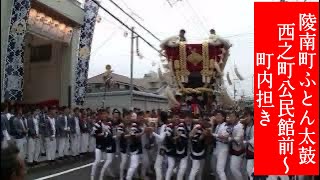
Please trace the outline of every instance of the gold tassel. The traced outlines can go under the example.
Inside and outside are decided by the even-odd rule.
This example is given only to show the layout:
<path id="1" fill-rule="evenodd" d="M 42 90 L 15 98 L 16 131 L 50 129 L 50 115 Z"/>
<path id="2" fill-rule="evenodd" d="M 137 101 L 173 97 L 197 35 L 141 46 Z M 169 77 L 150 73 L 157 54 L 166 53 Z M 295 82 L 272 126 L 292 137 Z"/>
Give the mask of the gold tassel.
<path id="1" fill-rule="evenodd" d="M 223 76 L 223 74 L 219 65 L 216 61 L 214 61 L 214 65 L 217 72 L 222 76 Z"/>
<path id="2" fill-rule="evenodd" d="M 232 82 L 230 78 L 229 72 L 227 72 L 227 80 L 229 85 L 232 85 Z"/>
<path id="3" fill-rule="evenodd" d="M 240 73 L 238 71 L 237 67 L 234 68 L 235 73 L 239 80 L 241 80 L 241 81 L 245 79 L 240 75 Z"/>
<path id="4" fill-rule="evenodd" d="M 216 59 L 210 59 L 209 62 L 209 69 L 213 69 L 214 67 L 214 61 L 216 61 Z"/>
<path id="5" fill-rule="evenodd" d="M 180 69 L 180 64 L 179 60 L 174 60 L 174 68 L 176 69 Z"/>

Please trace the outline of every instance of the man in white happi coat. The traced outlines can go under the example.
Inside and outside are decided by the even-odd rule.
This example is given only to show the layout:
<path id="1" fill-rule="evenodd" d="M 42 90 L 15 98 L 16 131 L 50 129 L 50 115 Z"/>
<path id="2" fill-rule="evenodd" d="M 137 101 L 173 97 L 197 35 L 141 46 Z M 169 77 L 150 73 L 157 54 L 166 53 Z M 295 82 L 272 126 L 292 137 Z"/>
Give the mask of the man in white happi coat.
<path id="1" fill-rule="evenodd" d="M 57 139 L 58 149 L 58 153 L 59 159 L 61 159 L 65 156 L 68 156 L 69 154 L 70 140 L 69 142 L 70 133 L 70 129 L 69 124 L 68 122 L 71 117 L 70 115 L 70 111 L 68 107 L 64 107 L 63 109 L 64 113 L 60 116 L 58 117 L 57 122 L 57 127 L 58 135 Z"/>
<path id="2" fill-rule="evenodd" d="M 242 161 L 244 153 L 244 147 L 243 143 L 244 135 L 244 128 L 243 124 L 239 122 L 239 116 L 237 112 L 231 111 L 233 112 L 229 112 L 226 118 L 227 125 L 228 124 L 231 128 L 230 127 L 231 133 L 231 135 L 228 140 L 229 141 L 230 149 L 230 168 L 233 178 L 239 180 L 243 180 L 243 175 L 242 177 L 241 169 Z"/>
<path id="3" fill-rule="evenodd" d="M 225 121 L 226 116 L 224 111 L 219 110 L 215 112 L 215 120 L 214 120 L 217 125 L 215 129 L 215 131 L 212 135 L 216 140 L 216 147 L 213 152 L 216 159 L 216 171 L 220 180 L 227 180 L 225 169 L 229 152 L 229 144 L 228 140 L 230 136 L 230 135 L 227 129 L 229 128 L 229 127 Z"/>
<path id="4" fill-rule="evenodd" d="M 27 146 L 28 150 L 27 161 L 29 165 L 34 165 L 38 164 L 39 160 L 40 152 L 40 142 L 39 123 L 39 116 L 40 110 L 36 109 L 38 110 L 34 110 L 33 114 L 28 119 L 27 125 L 28 127 L 28 131 Z"/>
<path id="5" fill-rule="evenodd" d="M 88 117 L 87 113 L 84 112 L 82 115 L 82 117 L 79 122 L 81 134 L 80 141 L 81 141 L 80 152 L 82 154 L 83 154 L 88 152 L 89 140 L 89 126 Z"/>
<path id="6" fill-rule="evenodd" d="M 17 146 L 20 152 L 19 151 L 19 155 L 21 159 L 25 159 L 25 155 L 27 150 L 26 144 L 27 146 L 27 139 L 26 141 L 27 132 L 28 132 L 26 120 L 23 116 L 22 112 L 22 108 L 19 108 L 17 112 L 17 114 L 12 120 L 12 125 L 13 125 L 12 129 L 14 138 Z"/>
<path id="7" fill-rule="evenodd" d="M 74 110 L 74 114 L 72 118 L 70 118 L 69 123 L 70 127 L 71 145 L 72 156 L 75 157 L 79 155 L 80 155 L 80 150 L 81 144 L 80 139 L 81 135 L 80 126 L 80 113 L 79 108 L 75 108 Z"/>
<path id="8" fill-rule="evenodd" d="M 247 176 L 248 176 L 250 180 L 253 180 L 254 176 L 253 177 L 254 158 L 254 154 L 253 156 L 254 150 L 254 130 L 253 111 L 247 109 L 244 114 L 244 119 L 241 120 L 241 123 L 245 125 L 245 131 L 244 140 L 243 142 L 245 146 L 246 154 L 246 166 Z"/>
<path id="9" fill-rule="evenodd" d="M 168 120 L 168 114 L 165 112 L 161 112 L 160 114 L 158 128 L 157 132 L 152 132 L 152 135 L 155 137 L 157 145 L 157 151 L 156 160 L 154 166 L 156 180 L 162 180 L 163 178 L 163 167 L 164 157 L 165 157 L 162 151 L 163 146 L 163 142 L 166 136 L 166 134 L 165 130 L 167 126 Z"/>
<path id="10" fill-rule="evenodd" d="M 46 105 L 41 111 L 39 115 L 39 125 L 40 141 L 40 152 L 42 155 L 46 154 L 46 150 L 47 151 L 45 147 L 45 137 L 44 137 L 46 129 L 45 118 L 46 120 L 48 112 L 48 108 Z"/>
<path id="11" fill-rule="evenodd" d="M 55 107 L 51 107 L 48 114 L 44 120 L 45 126 L 44 130 L 45 130 L 43 135 L 45 140 L 45 145 L 47 160 L 50 162 L 48 163 L 52 163 L 55 161 L 56 151 L 56 119 L 55 121 L 56 113 L 56 109 Z"/>
<path id="12" fill-rule="evenodd" d="M 90 115 L 89 113 L 88 119 L 89 123 L 88 121 L 89 137 L 89 152 L 91 152 L 91 153 L 95 151 L 96 143 L 96 139 L 94 135 L 94 129 L 93 129 L 96 119 L 96 115 L 92 113 Z"/>
<path id="13" fill-rule="evenodd" d="M 5 105 L 1 107 L 1 132 L 1 148 L 6 148 L 8 145 L 8 143 L 11 139 L 9 132 L 10 132 L 9 119 L 11 118 L 11 114 L 8 111 L 8 106 L 4 104 Z"/>

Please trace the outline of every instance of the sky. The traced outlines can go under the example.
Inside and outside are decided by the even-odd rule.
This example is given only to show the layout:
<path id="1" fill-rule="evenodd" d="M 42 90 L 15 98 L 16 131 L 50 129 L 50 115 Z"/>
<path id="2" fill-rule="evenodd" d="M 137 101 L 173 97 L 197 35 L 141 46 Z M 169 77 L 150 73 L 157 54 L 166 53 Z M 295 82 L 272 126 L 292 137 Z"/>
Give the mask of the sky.
<path id="1" fill-rule="evenodd" d="M 130 14 L 160 39 L 164 39 L 177 34 L 181 28 L 186 29 L 186 36 L 189 41 L 201 43 L 204 39 L 208 38 L 208 31 L 212 28 L 216 29 L 217 34 L 228 39 L 233 45 L 230 50 L 230 54 L 225 70 L 225 74 L 230 71 L 231 79 L 236 78 L 233 68 L 237 67 L 240 73 L 246 79 L 242 82 L 237 81 L 236 86 L 238 90 L 238 95 L 253 96 L 254 48 L 254 4 L 252 0 L 170 0 L 173 4 L 172 8 L 166 0 L 114 0 L 117 4 Z M 93 40 L 91 54 L 89 72 L 89 78 L 104 72 L 105 65 L 110 64 L 115 73 L 127 76 L 130 76 L 130 32 L 114 19 L 101 9 L 98 12 L 102 22 L 96 24 Z M 152 70 L 156 71 L 161 64 L 159 54 L 141 40 L 139 42 L 139 50 L 144 58 L 134 57 L 134 67 L 133 74 L 134 78 L 139 78 Z M 101 0 L 101 5 L 131 27 L 134 26 L 136 31 L 156 47 L 161 43 L 141 28 L 107 0 Z M 233 86 L 226 85 L 229 93 L 233 93 Z"/>

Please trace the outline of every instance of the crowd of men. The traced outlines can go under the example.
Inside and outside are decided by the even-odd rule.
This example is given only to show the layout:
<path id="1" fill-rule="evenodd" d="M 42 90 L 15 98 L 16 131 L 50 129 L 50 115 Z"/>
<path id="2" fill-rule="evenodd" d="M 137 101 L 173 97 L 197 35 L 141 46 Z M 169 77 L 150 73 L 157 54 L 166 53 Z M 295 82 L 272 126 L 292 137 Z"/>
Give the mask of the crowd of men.
<path id="1" fill-rule="evenodd" d="M 221 180 L 269 179 L 274 176 L 254 176 L 253 169 L 254 140 L 253 111 L 248 108 L 241 112 L 217 110 L 213 112 L 194 119 L 193 113 L 187 112 L 168 112 L 160 111 L 156 112 L 130 111 L 121 112 L 115 108 L 111 113 L 105 109 L 94 110 L 74 108 L 72 111 L 67 107 L 56 108 L 58 107 L 28 108 L 18 107 L 11 109 L 4 105 L 1 111 L 1 146 L 5 147 L 13 143 L 17 145 L 20 159 L 25 159 L 30 166 L 39 163 L 40 154 L 45 153 L 48 163 L 54 163 L 56 159 L 73 158 L 78 159 L 80 154 L 94 152 L 95 158 L 91 171 L 91 180 L 98 178 L 102 180 L 106 176 L 129 180 L 138 176 L 144 179 L 168 180 L 173 179 L 181 180 L 185 179 L 194 180 L 204 179 L 204 168 Z M 102 170 L 98 171 L 98 165 L 103 162 Z M 289 176 L 281 176 L 281 179 L 289 179 Z M 209 169 L 204 166 L 210 165 Z"/>
<path id="2" fill-rule="evenodd" d="M 41 109 L 34 107 L 35 108 L 23 107 L 16 107 L 9 110 L 8 106 L 4 106 L 1 112 L 1 126 L 2 132 L 1 137 L 2 147 L 4 147 L 10 142 L 14 142 L 20 151 L 20 157 L 27 160 L 28 165 L 38 164 L 40 155 L 45 153 L 47 161 L 53 163 L 56 159 L 60 159 L 68 157 L 77 157 L 81 154 L 90 152 L 94 152 L 95 146 L 95 138 L 91 135 L 93 122 L 95 114 L 88 109 L 87 111 L 77 108 L 76 107 L 72 113 L 68 107 L 59 108 L 53 107 L 48 108 L 44 107 Z"/>
<path id="3" fill-rule="evenodd" d="M 141 111 L 134 113 L 124 113 L 124 118 L 116 121 L 109 116 L 108 112 L 101 110 L 97 116 L 97 120 L 93 128 L 93 133 L 96 138 L 95 160 L 92 167 L 91 174 L 91 180 L 94 180 L 98 174 L 100 180 L 102 180 L 107 173 L 110 177 L 115 177 L 114 172 L 119 172 L 120 179 L 132 180 L 134 176 L 139 176 L 143 179 L 169 180 L 173 179 L 182 180 L 186 179 L 191 180 L 211 179 L 212 177 L 204 176 L 204 170 L 211 171 L 215 179 L 226 180 L 275 180 L 304 179 L 304 176 L 279 176 L 275 175 L 257 176 L 254 175 L 254 122 L 253 110 L 246 108 L 241 112 L 230 110 L 226 111 L 218 109 L 211 113 L 199 115 L 196 120 L 194 114 L 188 112 L 158 112 L 156 122 L 149 118 L 149 114 Z M 99 174 L 97 168 L 102 159 L 104 159 L 103 166 Z M 211 168 L 205 168 L 208 164 Z M 113 170 L 118 167 L 118 171 Z M 150 176 L 150 174 L 155 174 L 155 176 Z M 139 166 L 141 171 L 138 172 Z"/>
<path id="4" fill-rule="evenodd" d="M 103 179 L 105 175 L 114 176 L 114 173 L 112 164 L 116 158 L 120 158 L 119 169 L 119 178 L 130 180 L 138 173 L 142 179 L 148 179 L 154 169 L 155 175 L 154 179 L 160 180 L 164 179 L 166 180 L 175 179 L 180 180 L 187 179 L 191 180 L 200 179 L 204 179 L 203 172 L 207 160 L 213 158 L 212 171 L 220 180 L 232 179 L 239 180 L 248 178 L 253 180 L 253 116 L 253 112 L 248 109 L 243 114 L 240 122 L 239 112 L 231 111 L 227 113 L 222 110 L 217 110 L 212 114 L 204 115 L 197 119 L 193 119 L 193 114 L 188 112 L 159 112 L 156 123 L 149 118 L 144 112 L 140 112 L 124 115 L 125 119 L 116 122 L 109 118 L 108 112 L 101 110 L 93 129 L 96 139 L 95 160 L 92 167 L 91 174 L 91 180 L 94 180 L 97 175 L 99 176 L 99 180 Z M 101 171 L 98 173 L 96 168 L 103 158 L 105 159 Z M 231 170 L 231 175 L 226 173 L 227 168 Z M 241 171 L 244 163 L 246 172 Z M 138 170 L 139 165 L 141 171 L 139 174 Z"/>

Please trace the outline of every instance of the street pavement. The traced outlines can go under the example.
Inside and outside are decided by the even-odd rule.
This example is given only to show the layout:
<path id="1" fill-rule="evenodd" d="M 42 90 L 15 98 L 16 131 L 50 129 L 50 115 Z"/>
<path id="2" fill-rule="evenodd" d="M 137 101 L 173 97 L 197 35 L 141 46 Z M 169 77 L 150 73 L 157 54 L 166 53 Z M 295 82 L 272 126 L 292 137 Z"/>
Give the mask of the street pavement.
<path id="1" fill-rule="evenodd" d="M 26 180 L 34 180 L 38 179 L 40 180 L 41 178 L 46 179 L 55 180 L 53 179 L 60 180 L 65 180 L 63 179 L 70 180 L 74 179 L 81 180 L 88 180 L 90 176 L 90 170 L 91 166 L 89 164 L 93 162 L 93 157 L 91 156 L 86 156 L 81 158 L 72 160 L 68 160 L 58 161 L 56 163 L 52 164 L 45 163 L 40 165 L 36 167 L 30 168 L 27 171 L 27 175 Z M 55 176 L 51 178 L 43 178 L 51 175 L 56 175 L 58 176 Z M 88 165 L 88 167 L 86 168 L 81 168 L 81 169 L 79 167 L 85 166 L 83 165 Z M 56 174 L 58 173 L 65 173 L 60 175 Z M 72 171 L 67 173 L 64 172 L 69 171 L 67 170 Z M 74 170 L 76 168 L 80 169 Z"/>
<path id="2" fill-rule="evenodd" d="M 26 180 L 46 180 L 44 179 L 53 180 L 89 180 L 90 178 L 90 174 L 93 160 L 94 160 L 92 155 L 90 156 L 85 156 L 79 159 L 75 160 L 69 160 L 59 161 L 54 164 L 51 165 L 47 164 L 43 164 L 43 165 L 28 169 Z M 209 175 L 209 173 L 208 166 L 205 166 L 204 171 L 204 180 L 214 180 L 214 177 Z M 113 178 L 105 176 L 104 180 L 111 180 L 115 179 L 119 180 L 119 178 Z M 101 168 L 103 164 L 103 163 L 100 163 L 100 165 L 97 169 L 99 173 Z M 150 180 L 154 180 L 155 178 L 156 177 L 152 176 L 151 175 Z M 115 174 L 118 174 L 117 170 L 115 170 Z M 98 173 L 97 174 L 96 180 L 97 178 L 98 180 Z M 115 167 L 114 163 L 113 165 L 113 169 Z"/>
<path id="3" fill-rule="evenodd" d="M 57 173 L 63 172 L 66 170 L 72 169 L 82 165 L 84 163 L 82 162 L 79 163 L 76 163 L 70 166 L 59 167 L 55 169 L 48 168 L 42 172 L 33 173 L 29 175 L 28 174 L 27 180 L 41 180 L 42 177 L 42 179 L 55 180 L 89 180 L 90 178 L 90 176 L 91 166 L 86 166 L 88 167 L 83 168 L 67 173 L 55 176 L 50 178 L 46 176 L 54 175 Z M 108 179 L 107 177 L 104 179 Z"/>
<path id="4" fill-rule="evenodd" d="M 26 180 L 82 180 L 90 180 L 90 174 L 93 160 L 94 160 L 92 156 L 86 157 L 88 156 L 75 160 L 70 160 L 58 162 L 56 164 L 52 165 L 44 164 L 46 165 L 39 166 L 35 168 L 29 169 L 28 172 Z M 203 180 L 215 180 L 214 176 L 210 176 L 209 173 L 210 171 L 208 167 L 211 167 L 205 164 L 204 169 L 204 175 Z M 105 177 L 104 180 L 119 180 L 119 178 L 117 178 Z M 309 177 L 305 177 L 304 180 L 314 180 Z M 100 163 L 100 168 L 99 166 L 98 171 L 99 173 L 101 166 L 102 168 L 103 163 Z M 152 176 L 149 180 L 153 180 L 156 178 Z M 317 177 L 313 179 L 320 179 Z M 98 179 L 98 177 L 97 177 L 94 179 Z M 98 172 L 97 175 L 98 176 Z"/>

